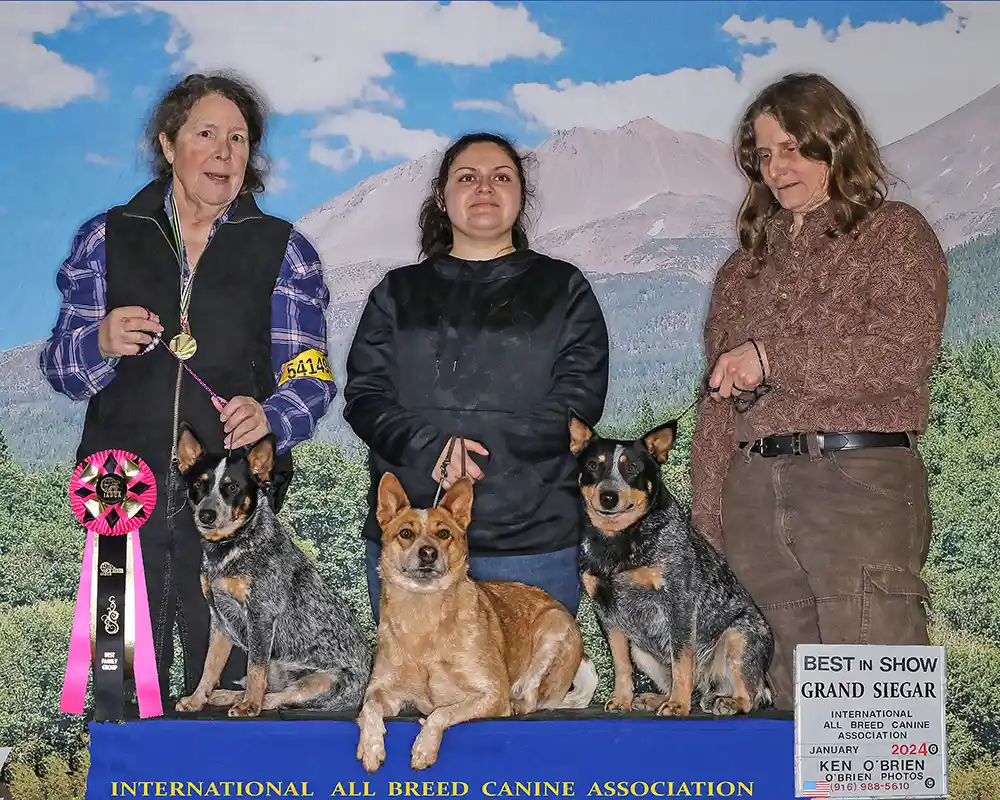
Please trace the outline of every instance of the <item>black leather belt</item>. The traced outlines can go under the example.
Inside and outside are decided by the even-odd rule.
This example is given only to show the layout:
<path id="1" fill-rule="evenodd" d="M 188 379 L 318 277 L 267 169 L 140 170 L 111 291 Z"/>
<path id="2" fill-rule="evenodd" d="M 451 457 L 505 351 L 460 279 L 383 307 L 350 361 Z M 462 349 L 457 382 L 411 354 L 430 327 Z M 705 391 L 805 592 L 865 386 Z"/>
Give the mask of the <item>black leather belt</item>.
<path id="1" fill-rule="evenodd" d="M 853 433 L 816 433 L 820 453 L 835 451 L 854 450 L 877 447 L 910 447 L 910 439 L 906 433 L 851 432 Z M 765 437 L 752 443 L 749 451 L 767 457 L 808 454 L 807 434 L 795 433 L 791 434 Z M 750 443 L 742 442 L 739 447 L 744 448 Z"/>

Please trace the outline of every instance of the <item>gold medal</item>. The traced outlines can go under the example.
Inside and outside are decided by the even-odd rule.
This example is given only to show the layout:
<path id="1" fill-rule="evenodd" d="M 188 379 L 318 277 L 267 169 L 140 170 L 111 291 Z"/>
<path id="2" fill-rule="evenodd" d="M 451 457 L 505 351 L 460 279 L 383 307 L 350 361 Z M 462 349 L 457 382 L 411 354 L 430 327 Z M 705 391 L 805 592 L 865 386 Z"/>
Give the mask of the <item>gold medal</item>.
<path id="1" fill-rule="evenodd" d="M 182 332 L 171 339 L 169 346 L 170 349 L 179 360 L 185 361 L 194 356 L 197 350 L 197 342 L 191 335 Z"/>

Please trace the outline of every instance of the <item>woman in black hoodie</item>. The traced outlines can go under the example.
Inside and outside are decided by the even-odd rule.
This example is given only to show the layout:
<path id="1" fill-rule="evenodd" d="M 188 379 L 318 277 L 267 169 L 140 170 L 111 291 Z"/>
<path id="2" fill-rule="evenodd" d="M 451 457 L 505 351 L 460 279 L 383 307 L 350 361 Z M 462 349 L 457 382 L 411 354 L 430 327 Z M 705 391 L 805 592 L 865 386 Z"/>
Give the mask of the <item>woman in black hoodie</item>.
<path id="1" fill-rule="evenodd" d="M 414 507 L 431 507 L 440 483 L 445 491 L 461 474 L 463 442 L 467 453 L 466 472 L 476 481 L 473 509 L 468 535 L 472 578 L 514 580 L 541 587 L 576 615 L 580 596 L 577 549 L 582 522 L 575 459 L 569 450 L 568 413 L 570 409 L 595 424 L 602 414 L 608 385 L 609 337 L 602 311 L 588 281 L 575 266 L 531 251 L 525 231 L 525 211 L 530 195 L 523 156 L 504 137 L 479 133 L 464 136 L 447 149 L 420 215 L 422 262 L 390 271 L 369 295 L 348 357 L 344 418 L 368 448 L 371 479 L 368 516 L 364 528 L 369 596 L 377 622 L 380 585 L 377 571 L 381 534 L 375 517 L 377 486 L 387 470 L 398 476 Z M 451 448 L 451 456 L 443 482 L 440 470 Z"/>

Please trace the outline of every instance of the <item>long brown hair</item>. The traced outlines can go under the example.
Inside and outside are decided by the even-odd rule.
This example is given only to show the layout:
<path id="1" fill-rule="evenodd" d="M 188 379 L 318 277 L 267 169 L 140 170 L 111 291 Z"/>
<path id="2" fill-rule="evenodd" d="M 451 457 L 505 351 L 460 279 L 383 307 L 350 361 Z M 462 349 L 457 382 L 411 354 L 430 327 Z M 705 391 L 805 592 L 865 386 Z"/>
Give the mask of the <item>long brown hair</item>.
<path id="1" fill-rule="evenodd" d="M 748 107 L 739 126 L 735 146 L 736 161 L 750 184 L 738 216 L 738 235 L 742 247 L 760 261 L 765 251 L 765 224 L 781 207 L 764 182 L 755 140 L 754 121 L 764 113 L 773 116 L 784 130 L 794 138 L 801 155 L 825 163 L 829 170 L 828 191 L 833 223 L 828 235 L 836 237 L 852 231 L 866 215 L 880 206 L 887 194 L 887 171 L 877 144 L 857 108 L 845 94 L 826 78 L 817 74 L 794 73 L 787 75 L 763 89 Z"/>

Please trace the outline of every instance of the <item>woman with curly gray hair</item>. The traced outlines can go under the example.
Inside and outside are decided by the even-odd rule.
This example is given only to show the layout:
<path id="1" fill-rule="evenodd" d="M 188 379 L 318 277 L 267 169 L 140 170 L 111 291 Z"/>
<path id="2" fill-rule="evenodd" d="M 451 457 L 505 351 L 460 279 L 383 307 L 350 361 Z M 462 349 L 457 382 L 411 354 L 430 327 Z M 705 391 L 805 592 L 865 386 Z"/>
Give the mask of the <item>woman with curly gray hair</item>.
<path id="1" fill-rule="evenodd" d="M 253 198 L 265 189 L 266 159 L 261 149 L 267 116 L 264 104 L 250 84 L 233 76 L 191 74 L 172 87 L 157 105 L 146 129 L 154 179 L 128 202 L 98 215 L 81 226 L 56 280 L 63 298 L 57 321 L 40 357 L 40 367 L 55 391 L 88 404 L 76 461 L 106 449 L 125 449 L 148 464 L 157 478 L 157 504 L 142 530 L 141 540 L 161 694 L 168 697 L 174 622 L 183 645 L 185 690 L 189 694 L 198 682 L 208 649 L 209 613 L 199 580 L 201 544 L 176 471 L 178 429 L 181 421 L 189 423 L 208 449 L 219 452 L 251 445 L 271 432 L 277 440 L 273 501 L 279 507 L 292 475 L 291 447 L 309 437 L 337 391 L 326 365 L 325 310 L 330 300 L 317 251 L 288 222 L 263 213 Z M 234 654 L 222 679 L 228 685 L 246 672 Z"/>

